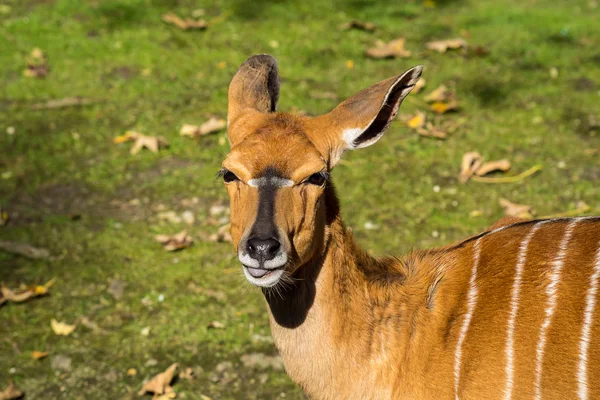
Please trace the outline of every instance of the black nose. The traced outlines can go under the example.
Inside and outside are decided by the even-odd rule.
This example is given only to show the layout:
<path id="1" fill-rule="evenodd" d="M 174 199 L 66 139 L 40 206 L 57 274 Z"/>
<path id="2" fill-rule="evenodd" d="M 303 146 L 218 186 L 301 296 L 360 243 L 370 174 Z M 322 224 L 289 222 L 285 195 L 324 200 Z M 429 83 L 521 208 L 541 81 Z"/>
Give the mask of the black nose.
<path id="1" fill-rule="evenodd" d="M 250 256 L 255 259 L 263 261 L 270 260 L 274 258 L 280 248 L 280 243 L 275 239 L 271 238 L 265 239 L 256 238 L 252 238 L 247 241 L 247 249 Z"/>

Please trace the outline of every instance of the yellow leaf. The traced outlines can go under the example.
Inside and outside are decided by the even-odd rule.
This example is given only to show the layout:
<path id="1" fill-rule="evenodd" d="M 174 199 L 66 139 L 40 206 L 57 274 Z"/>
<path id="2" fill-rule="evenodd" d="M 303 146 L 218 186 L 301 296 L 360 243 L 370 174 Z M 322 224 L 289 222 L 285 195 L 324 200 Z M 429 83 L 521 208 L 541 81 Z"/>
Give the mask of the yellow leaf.
<path id="1" fill-rule="evenodd" d="M 354 69 L 355 64 L 353 60 L 347 60 L 345 63 L 346 67 L 349 69 Z"/>
<path id="2" fill-rule="evenodd" d="M 366 51 L 366 55 L 369 57 L 378 59 L 385 58 L 393 58 L 397 57 L 404 58 L 410 57 L 411 51 L 405 49 L 405 38 L 399 38 L 394 40 L 393 40 L 386 44 L 381 44 L 373 48 L 371 48 Z"/>
<path id="3" fill-rule="evenodd" d="M 452 101 L 448 103 L 444 102 L 435 102 L 430 106 L 432 111 L 439 114 L 443 114 L 449 111 L 455 110 L 458 108 L 458 104 L 456 101 Z"/>
<path id="4" fill-rule="evenodd" d="M 55 320 L 57 319 L 52 319 L 51 321 L 51 325 L 52 329 L 56 335 L 68 336 L 69 335 L 75 330 L 76 326 L 77 325 L 70 325 L 63 322 L 59 322 Z"/>
<path id="5" fill-rule="evenodd" d="M 31 354 L 34 359 L 39 360 L 44 358 L 48 356 L 50 354 L 46 352 L 35 351 L 31 351 L 33 352 Z"/>
<path id="6" fill-rule="evenodd" d="M 409 120 L 407 122 L 407 126 L 412 129 L 415 129 L 423 127 L 425 123 L 426 118 L 425 113 L 418 111 L 417 111 L 416 115 Z"/>

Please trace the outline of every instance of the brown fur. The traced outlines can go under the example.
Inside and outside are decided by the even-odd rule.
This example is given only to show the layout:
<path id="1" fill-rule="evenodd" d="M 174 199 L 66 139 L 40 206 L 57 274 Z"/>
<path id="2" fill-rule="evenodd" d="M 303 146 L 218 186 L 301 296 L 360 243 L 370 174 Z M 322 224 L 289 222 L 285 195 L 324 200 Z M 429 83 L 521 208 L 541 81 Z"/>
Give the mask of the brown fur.
<path id="1" fill-rule="evenodd" d="M 286 281 L 277 288 L 278 294 L 265 290 L 273 337 L 289 374 L 313 399 L 496 399 L 502 397 L 505 383 L 505 350 L 508 315 L 519 247 L 536 222 L 501 221 L 486 233 L 444 248 L 415 252 L 402 258 L 375 259 L 360 248 L 342 222 L 335 190 L 331 182 L 321 187 L 301 183 L 305 178 L 318 171 L 331 169 L 348 146 L 340 137 L 344 129 L 368 126 L 377 122 L 383 130 L 402 99 L 394 97 L 392 105 L 387 103 L 399 77 L 384 81 L 358 94 L 325 116 L 311 118 L 268 112 L 268 89 L 258 85 L 242 95 L 245 87 L 238 82 L 254 82 L 266 73 L 254 64 L 254 68 L 241 67 L 230 88 L 230 140 L 233 148 L 222 165 L 241 179 L 227 184 L 232 210 L 232 236 L 237 249 L 257 213 L 257 192 L 245 182 L 258 177 L 268 168 L 274 168 L 285 178 L 294 181 L 294 186 L 279 188 L 275 201 L 275 222 L 283 237 L 282 244 L 292 256 L 286 270 Z M 580 221 L 573 234 L 558 291 L 558 306 L 548 333 L 542 382 L 543 398 L 574 398 L 577 392 L 576 381 L 578 346 L 583 318 L 585 295 L 592 272 L 595 251 L 600 243 L 600 218 Z M 542 226 L 531 241 L 525 264 L 515 333 L 514 398 L 532 398 L 533 392 L 535 350 L 546 301 L 545 288 L 551 262 L 555 259 L 567 222 L 557 219 Z M 481 246 L 477 280 L 479 297 L 463 347 L 459 391 L 455 393 L 455 351 L 467 308 L 467 296 L 476 242 Z M 600 318 L 594 317 L 589 354 L 589 396 L 600 396 Z"/>

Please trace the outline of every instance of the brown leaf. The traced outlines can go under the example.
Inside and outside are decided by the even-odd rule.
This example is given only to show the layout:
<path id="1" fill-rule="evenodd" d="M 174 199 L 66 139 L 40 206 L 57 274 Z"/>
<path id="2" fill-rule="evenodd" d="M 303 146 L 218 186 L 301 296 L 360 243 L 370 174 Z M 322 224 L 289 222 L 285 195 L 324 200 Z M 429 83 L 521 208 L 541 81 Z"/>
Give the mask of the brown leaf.
<path id="1" fill-rule="evenodd" d="M 193 238 L 186 233 L 188 232 L 184 230 L 174 235 L 156 235 L 155 240 L 161 243 L 164 249 L 168 251 L 174 251 L 183 249 L 189 247 L 193 242 Z"/>
<path id="2" fill-rule="evenodd" d="M 211 321 L 207 326 L 207 328 L 212 329 L 225 329 L 225 325 L 222 323 L 218 321 Z"/>
<path id="3" fill-rule="evenodd" d="M 465 48 L 469 45 L 467 43 L 464 39 L 458 38 L 450 39 L 428 42 L 426 45 L 427 49 L 443 53 L 450 49 L 456 49 Z"/>
<path id="4" fill-rule="evenodd" d="M 37 297 L 43 296 L 48 294 L 48 290 L 54 283 L 54 278 L 43 285 L 38 285 L 29 287 L 25 287 L 22 289 L 14 290 L 14 291 L 4 286 L 0 288 L 0 293 L 4 301 L 19 302 L 24 302 L 32 298 Z"/>
<path id="5" fill-rule="evenodd" d="M 184 136 L 193 137 L 191 138 L 202 136 L 219 131 L 226 127 L 227 122 L 223 119 L 219 119 L 212 116 L 210 119 L 199 126 L 192 125 L 188 124 L 183 125 L 180 131 L 180 135 Z"/>
<path id="6" fill-rule="evenodd" d="M 162 16 L 162 20 L 168 24 L 172 24 L 183 30 L 198 29 L 205 29 L 209 26 L 205 20 L 194 20 L 189 18 L 183 19 L 172 13 L 167 13 Z"/>
<path id="7" fill-rule="evenodd" d="M 447 132 L 446 132 L 437 126 L 430 122 L 427 122 L 424 127 L 419 128 L 417 129 L 417 133 L 422 136 L 428 137 L 432 137 L 438 139 L 446 139 L 447 137 Z"/>
<path id="8" fill-rule="evenodd" d="M 87 328 L 91 330 L 96 333 L 104 335 L 108 334 L 109 332 L 100 327 L 96 322 L 91 321 L 88 317 L 85 316 L 80 319 L 80 323 Z"/>
<path id="9" fill-rule="evenodd" d="M 58 322 L 55 318 L 51 320 L 51 325 L 52 329 L 56 335 L 67 336 L 71 334 L 75 329 L 77 325 L 70 325 L 66 323 L 62 322 Z"/>
<path id="10" fill-rule="evenodd" d="M 170 367 L 168 367 L 165 371 L 160 373 L 153 377 L 150 381 L 146 382 L 138 393 L 139 396 L 143 395 L 147 393 L 151 393 L 155 395 L 161 395 L 173 392 L 172 388 L 170 384 L 173 378 L 178 365 L 177 363 L 173 363 Z"/>
<path id="11" fill-rule="evenodd" d="M 14 383 L 12 380 L 9 380 L 8 386 L 1 392 L 0 393 L 0 400 L 14 400 L 22 398 L 24 396 L 24 392 L 19 389 Z"/>
<path id="12" fill-rule="evenodd" d="M 32 358 L 36 359 L 34 360 L 39 360 L 47 357 L 49 354 L 48 352 L 34 351 L 31 352 Z"/>
<path id="13" fill-rule="evenodd" d="M 196 377 L 192 368 L 188 367 L 183 371 L 182 370 L 179 374 L 179 378 L 181 379 L 188 380 L 194 380 Z"/>
<path id="14" fill-rule="evenodd" d="M 499 205 L 504 208 L 505 215 L 519 218 L 528 219 L 533 219 L 532 211 L 532 207 L 528 205 L 525 205 L 513 203 L 506 199 L 502 198 L 499 201 Z"/>
<path id="15" fill-rule="evenodd" d="M 424 100 L 431 103 L 438 102 L 447 102 L 452 100 L 456 97 L 454 92 L 449 89 L 446 85 L 442 84 L 427 95 L 425 96 Z"/>
<path id="16" fill-rule="evenodd" d="M 412 93 L 415 94 L 419 93 L 425 86 L 426 85 L 426 81 L 424 78 L 420 78 L 414 86 Z"/>
<path id="17" fill-rule="evenodd" d="M 232 242 L 232 238 L 230 232 L 230 224 L 228 223 L 229 224 L 222 225 L 218 230 L 216 234 L 210 235 L 209 240 L 209 241 L 214 242 L 227 242 L 231 243 Z"/>
<path id="18" fill-rule="evenodd" d="M 35 110 L 48 109 L 53 109 L 85 105 L 94 104 L 95 100 L 78 97 L 69 97 L 60 99 L 50 100 L 46 102 L 33 104 L 31 108 Z"/>
<path id="19" fill-rule="evenodd" d="M 354 29 L 361 30 L 369 32 L 372 32 L 376 30 L 376 26 L 374 23 L 357 20 L 353 20 L 340 26 L 341 31 L 342 30 L 347 30 Z"/>
<path id="20" fill-rule="evenodd" d="M 486 162 L 478 168 L 474 173 L 478 176 L 484 176 L 492 172 L 496 171 L 500 171 L 504 172 L 508 171 L 511 167 L 510 161 L 506 159 L 501 160 Z"/>
<path id="21" fill-rule="evenodd" d="M 483 161 L 483 157 L 477 152 L 468 152 L 463 155 L 461 166 L 461 172 L 459 177 L 460 183 L 466 183 L 475 172 L 482 165 Z"/>
<path id="22" fill-rule="evenodd" d="M 393 40 L 386 44 L 379 42 L 376 47 L 371 48 L 366 51 L 366 56 L 377 59 L 390 58 L 397 58 L 395 57 L 405 58 L 410 57 L 411 53 L 410 51 L 404 48 L 405 42 L 405 38 L 400 38 Z"/>
<path id="23" fill-rule="evenodd" d="M 113 139 L 113 142 L 118 144 L 130 141 L 135 141 L 132 147 L 129 152 L 133 155 L 137 154 L 141 149 L 146 148 L 155 153 L 159 152 L 159 149 L 168 146 L 168 142 L 164 138 L 160 137 L 156 137 L 144 135 L 138 132 L 132 131 L 128 131 L 123 135 L 119 136 Z"/>
<path id="24" fill-rule="evenodd" d="M 23 72 L 24 76 L 28 77 L 39 78 L 43 78 L 47 76 L 49 69 L 47 63 L 47 58 L 40 48 L 34 48 L 31 53 L 26 59 L 27 67 Z"/>
<path id="25" fill-rule="evenodd" d="M 10 253 L 20 255 L 27 258 L 34 259 L 39 259 L 48 258 L 50 255 L 49 251 L 43 248 L 37 248 L 30 245 L 26 243 L 15 242 L 9 241 L 4 241 L 0 240 L 0 249 Z"/>

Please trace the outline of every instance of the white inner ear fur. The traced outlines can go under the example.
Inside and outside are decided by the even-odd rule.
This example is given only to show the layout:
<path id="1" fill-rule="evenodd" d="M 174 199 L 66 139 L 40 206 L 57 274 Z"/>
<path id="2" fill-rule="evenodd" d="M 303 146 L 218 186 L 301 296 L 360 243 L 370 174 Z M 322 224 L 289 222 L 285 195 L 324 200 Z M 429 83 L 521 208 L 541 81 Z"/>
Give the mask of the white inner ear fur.
<path id="1" fill-rule="evenodd" d="M 366 147 L 371 145 L 378 141 L 383 135 L 384 131 L 380 132 L 376 136 L 369 140 L 355 145 L 354 143 L 357 138 L 368 129 L 370 125 L 374 122 L 377 117 L 377 113 L 372 120 L 363 128 L 347 128 L 342 131 L 342 138 L 346 145 L 346 149 L 352 150 Z M 410 81 L 406 84 L 407 88 L 403 89 L 398 98 L 398 102 L 400 102 L 410 93 L 420 76 L 422 70 L 422 66 L 418 66 L 401 75 L 395 83 L 391 85 L 386 94 L 380 108 L 379 113 L 387 101 L 392 91 L 399 82 L 409 73 L 411 74 Z M 341 151 L 338 158 L 341 157 Z"/>

